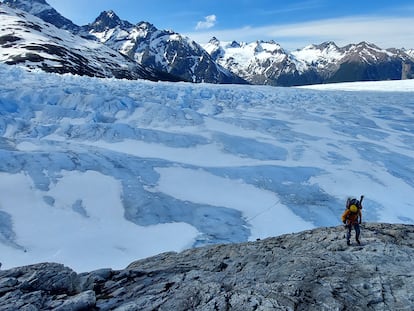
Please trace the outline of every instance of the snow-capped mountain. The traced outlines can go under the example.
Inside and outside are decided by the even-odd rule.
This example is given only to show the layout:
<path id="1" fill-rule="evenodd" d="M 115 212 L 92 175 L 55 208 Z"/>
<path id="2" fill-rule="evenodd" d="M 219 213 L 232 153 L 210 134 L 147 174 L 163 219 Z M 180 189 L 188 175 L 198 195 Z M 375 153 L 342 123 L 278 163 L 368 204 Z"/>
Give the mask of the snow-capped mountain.
<path id="1" fill-rule="evenodd" d="M 338 69 L 330 74 L 326 82 L 368 81 L 373 80 L 395 80 L 402 79 L 405 75 L 411 77 L 412 71 L 405 72 L 407 67 L 411 67 L 414 63 L 414 59 L 407 54 L 403 50 L 397 49 L 382 49 L 373 44 L 362 42 L 358 44 L 351 44 L 344 47 L 340 50 L 344 51 L 344 56 L 337 62 Z"/>
<path id="2" fill-rule="evenodd" d="M 159 30 L 153 25 L 147 22 L 143 22 L 133 25 L 126 21 L 122 21 L 113 11 L 101 12 L 99 17 L 92 23 L 84 27 L 93 35 L 108 46 L 128 56 L 144 66 L 155 68 L 161 71 L 166 71 L 187 81 L 196 82 L 223 83 L 243 83 L 243 80 L 226 69 L 217 64 L 205 50 L 198 44 L 190 39 L 170 30 Z"/>
<path id="3" fill-rule="evenodd" d="M 140 78 L 154 80 L 165 80 L 171 78 L 166 74 L 159 73 L 155 70 L 144 68 L 124 55 L 98 42 L 87 40 L 62 29 L 57 28 L 39 18 L 18 9 L 14 9 L 2 4 L 0 8 L 1 17 L 0 22 L 0 62 L 12 65 L 17 64 L 32 68 L 39 68 L 47 72 L 68 73 L 100 77 L 109 77 L 133 79 Z"/>
<path id="4" fill-rule="evenodd" d="M 59 13 L 51 6 L 44 0 L 3 0 L 3 3 L 13 8 L 16 8 L 27 12 L 40 18 L 46 22 L 54 25 L 59 28 L 66 29 L 73 32 L 77 32 L 80 31 L 80 27 L 76 25 L 71 21 L 63 16 Z"/>
<path id="5" fill-rule="evenodd" d="M 301 71 L 296 65 L 294 60 L 280 45 L 273 41 L 268 42 L 258 41 L 251 43 L 239 43 L 235 41 L 228 43 L 222 43 L 214 37 L 204 47 L 213 58 L 221 65 L 253 84 L 278 85 L 297 85 L 318 83 L 316 75 L 313 70 Z"/>
<path id="6" fill-rule="evenodd" d="M 285 86 L 337 82 L 375 80 L 401 79 L 411 77 L 414 72 L 410 69 L 414 63 L 412 56 L 403 50 L 394 49 L 384 50 L 372 44 L 364 42 L 353 44 L 340 48 L 333 42 L 327 42 L 317 45 L 311 45 L 299 50 L 289 53 L 285 51 L 274 41 L 267 42 L 259 41 L 253 43 L 221 42 L 216 38 L 212 38 L 204 47 L 219 64 L 237 74 L 253 84 L 264 84 Z"/>

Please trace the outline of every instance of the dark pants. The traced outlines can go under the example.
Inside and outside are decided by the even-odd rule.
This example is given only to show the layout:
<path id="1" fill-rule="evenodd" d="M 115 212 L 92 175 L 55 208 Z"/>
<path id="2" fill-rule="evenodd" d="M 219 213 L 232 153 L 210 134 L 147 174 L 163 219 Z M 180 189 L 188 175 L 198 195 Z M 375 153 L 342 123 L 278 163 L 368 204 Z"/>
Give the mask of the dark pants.
<path id="1" fill-rule="evenodd" d="M 356 235 L 356 240 L 359 241 L 360 231 L 360 227 L 358 223 L 354 224 L 351 224 L 347 226 L 348 228 L 347 237 L 346 235 L 347 241 L 350 241 L 351 235 L 352 226 L 354 228 Z"/>

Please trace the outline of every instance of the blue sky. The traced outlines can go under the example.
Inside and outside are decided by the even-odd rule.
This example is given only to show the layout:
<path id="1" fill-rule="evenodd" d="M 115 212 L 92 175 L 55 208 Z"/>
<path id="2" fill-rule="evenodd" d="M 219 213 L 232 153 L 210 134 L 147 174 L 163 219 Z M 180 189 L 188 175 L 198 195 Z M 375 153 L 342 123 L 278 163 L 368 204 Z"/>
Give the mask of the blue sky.
<path id="1" fill-rule="evenodd" d="M 374 43 L 383 48 L 396 47 L 414 48 L 414 33 L 412 29 L 414 22 L 414 4 L 412 0 L 358 0 L 337 1 L 329 0 L 293 0 L 287 1 L 267 0 L 115 0 L 46 0 L 60 13 L 77 24 L 82 25 L 92 22 L 102 11 L 112 9 L 122 19 L 134 23 L 142 21 L 150 22 L 160 29 L 170 29 L 188 36 L 200 43 L 206 43 L 213 35 L 224 42 L 234 40 L 248 42 L 259 40 L 273 40 L 281 44 L 286 49 L 291 50 L 311 44 L 317 44 L 327 41 L 335 41 L 339 46 L 364 41 Z"/>

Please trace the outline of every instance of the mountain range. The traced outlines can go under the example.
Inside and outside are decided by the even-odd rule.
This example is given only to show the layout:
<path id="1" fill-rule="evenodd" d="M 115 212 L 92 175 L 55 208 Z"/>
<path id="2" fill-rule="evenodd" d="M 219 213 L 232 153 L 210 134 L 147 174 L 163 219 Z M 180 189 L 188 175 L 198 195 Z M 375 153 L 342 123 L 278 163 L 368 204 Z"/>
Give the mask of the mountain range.
<path id="1" fill-rule="evenodd" d="M 69 31 L 76 37 L 83 37 L 84 42 L 95 45 L 94 49 L 113 54 L 121 61 L 122 74 L 113 69 L 105 70 L 97 70 L 96 66 L 88 69 L 89 60 L 81 59 L 68 64 L 64 61 L 59 61 L 65 65 L 45 64 L 42 60 L 45 53 L 51 58 L 73 58 L 70 51 L 76 51 L 73 38 L 55 30 L 55 38 L 42 26 L 25 27 L 24 32 L 40 32 L 46 38 L 34 48 L 31 42 L 31 58 L 21 57 L 22 51 L 16 52 L 20 57 L 13 55 L 14 60 L 10 61 L 4 52 L 2 61 L 8 63 L 24 63 L 30 67 L 39 67 L 47 71 L 68 72 L 91 75 L 95 69 L 98 76 L 112 76 L 133 79 L 139 77 L 164 80 L 217 83 L 244 83 L 279 86 L 291 86 L 338 82 L 411 79 L 414 71 L 414 51 L 402 49 L 384 49 L 366 42 L 339 47 L 333 41 L 315 45 L 310 45 L 298 50 L 289 52 L 273 41 L 258 41 L 249 43 L 239 42 L 221 42 L 216 38 L 212 38 L 206 45 L 200 45 L 189 38 L 170 30 L 159 30 L 152 24 L 144 21 L 135 24 L 122 20 L 112 11 L 104 11 L 89 25 L 79 26 L 60 14 L 44 0 L 2 0 L 9 7 L 26 11 L 53 25 L 57 28 Z M 9 38 L 4 33 L 0 40 L 3 50 L 5 45 L 16 50 L 26 44 L 27 38 Z M 54 46 L 61 45 L 66 51 L 61 55 L 51 48 L 48 41 L 52 41 Z M 2 19 L 2 28 L 15 32 L 6 21 Z M 108 57 L 102 57 L 103 67 L 108 68 Z M 21 18 L 30 20 L 30 24 L 39 24 L 27 16 Z M 87 66 L 86 73 L 75 68 Z M 101 65 L 100 60 L 93 56 L 95 64 Z M 15 45 L 13 40 L 20 41 L 21 45 Z M 152 74 L 141 73 L 148 69 Z M 115 51 L 109 52 L 108 48 Z"/>
<path id="2" fill-rule="evenodd" d="M 310 45 L 292 52 L 285 51 L 280 45 L 273 41 L 268 42 L 258 41 L 249 44 L 236 42 L 226 43 L 213 38 L 205 47 L 218 63 L 236 73 L 253 84 L 262 84 L 278 86 L 286 86 L 341 82 L 380 80 L 394 80 L 411 78 L 412 72 L 413 58 L 406 51 L 398 49 L 385 50 L 366 42 L 339 47 L 333 42 L 327 42 L 317 45 Z"/>

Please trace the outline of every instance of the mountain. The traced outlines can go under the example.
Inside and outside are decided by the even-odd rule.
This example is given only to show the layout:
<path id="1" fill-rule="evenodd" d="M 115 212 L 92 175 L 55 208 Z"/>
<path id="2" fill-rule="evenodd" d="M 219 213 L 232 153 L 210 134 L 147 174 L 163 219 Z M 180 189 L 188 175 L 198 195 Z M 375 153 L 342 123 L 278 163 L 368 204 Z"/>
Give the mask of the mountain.
<path id="1" fill-rule="evenodd" d="M 204 47 L 219 64 L 242 77 L 253 84 L 263 84 L 285 86 L 354 81 L 368 81 L 409 78 L 413 75 L 412 67 L 414 60 L 412 56 L 403 50 L 394 49 L 384 50 L 374 45 L 364 42 L 353 44 L 340 48 L 333 42 L 327 42 L 317 45 L 312 45 L 289 53 L 283 50 L 280 45 L 272 41 L 268 42 L 258 41 L 253 43 L 221 42 L 216 38 L 212 38 Z"/>
<path id="2" fill-rule="evenodd" d="M 80 27 L 63 17 L 43 0 L 4 0 L 5 4 L 27 11 L 56 26 L 93 41 L 98 41 L 136 61 L 143 66 L 161 72 L 170 73 L 163 79 L 180 80 L 195 82 L 253 84 L 279 86 L 290 86 L 337 82 L 411 79 L 414 75 L 414 59 L 412 50 L 394 49 L 383 49 L 365 42 L 339 47 L 333 42 L 327 42 L 317 45 L 311 45 L 296 51 L 288 52 L 275 42 L 256 41 L 251 43 L 221 42 L 214 37 L 208 44 L 202 46 L 188 38 L 169 30 L 160 30 L 148 22 L 141 22 L 135 25 L 127 21 L 123 21 L 112 11 L 103 11 L 93 23 Z"/>
<path id="3" fill-rule="evenodd" d="M 305 72 L 301 72 L 294 60 L 280 45 L 273 41 L 266 42 L 262 41 L 258 41 L 251 43 L 239 43 L 235 41 L 221 44 L 218 39 L 214 38 L 204 47 L 215 60 L 224 67 L 228 69 L 253 84 L 270 85 L 280 85 L 284 86 L 320 83 L 321 82 L 316 74 L 312 69 Z"/>
<path id="4" fill-rule="evenodd" d="M 339 82 L 362 81 L 389 80 L 398 80 L 403 78 L 403 70 L 404 66 L 412 66 L 414 63 L 414 59 L 407 54 L 403 50 L 393 49 L 384 50 L 375 45 L 364 42 L 348 45 L 342 48 L 344 52 L 344 57 L 338 61 L 339 68 L 330 75 L 326 82 Z M 411 71 L 408 73 L 411 75 Z"/>
<path id="5" fill-rule="evenodd" d="M 190 39 L 172 31 L 166 30 L 159 30 L 153 25 L 147 22 L 143 22 L 133 25 L 126 21 L 122 21 L 113 11 L 101 12 L 99 17 L 92 23 L 83 28 L 96 37 L 103 43 L 112 48 L 135 60 L 143 66 L 154 68 L 160 71 L 164 71 L 188 81 L 195 82 L 222 83 L 247 83 L 226 69 L 215 63 L 209 54 L 198 44 Z"/>
<path id="6" fill-rule="evenodd" d="M 58 28 L 64 29 L 68 30 L 72 32 L 76 32 L 80 31 L 80 27 L 76 25 L 71 21 L 63 16 L 59 13 L 51 6 L 44 0 L 3 0 L 3 3 L 10 7 L 19 9 L 29 13 L 38 17 L 46 22 L 54 25 Z"/>
<path id="7" fill-rule="evenodd" d="M 401 310 L 410 309 L 414 304 L 413 266 L 414 262 L 414 225 L 364 224 L 363 232 L 364 236 L 363 246 L 347 246 L 344 242 L 344 229 L 340 227 L 321 228 L 247 243 L 211 246 L 193 249 L 178 253 L 170 252 L 133 262 L 123 270 L 113 270 L 109 268 L 78 274 L 69 268 L 59 264 L 43 263 L 0 271 L 0 311 L 15 310 L 198 310 Z"/>
<path id="8" fill-rule="evenodd" d="M 19 64 L 32 69 L 38 68 L 47 72 L 68 73 L 98 77 L 110 77 L 131 79 L 168 80 L 173 79 L 170 75 L 158 72 L 152 69 L 147 69 L 118 52 L 100 43 L 85 39 L 50 24 L 28 13 L 2 5 L 0 9 L 1 18 L 0 23 L 0 46 L 2 53 L 0 57 L 0 62 L 11 65 Z M 42 11 L 45 1 L 33 1 L 31 11 L 51 12 L 49 7 Z M 16 3 L 29 3 L 17 1 Z"/>

